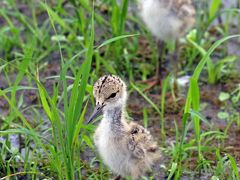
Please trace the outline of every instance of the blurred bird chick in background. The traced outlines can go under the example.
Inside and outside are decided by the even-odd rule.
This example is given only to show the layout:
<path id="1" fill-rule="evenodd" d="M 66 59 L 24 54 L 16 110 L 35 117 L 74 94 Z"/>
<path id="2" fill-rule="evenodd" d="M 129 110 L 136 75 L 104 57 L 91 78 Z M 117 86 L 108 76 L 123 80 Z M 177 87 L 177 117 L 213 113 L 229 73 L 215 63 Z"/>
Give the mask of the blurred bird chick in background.
<path id="1" fill-rule="evenodd" d="M 162 69 L 162 60 L 165 47 L 165 43 L 176 41 L 176 48 L 172 62 L 173 61 L 178 59 L 179 50 L 178 43 L 179 38 L 185 35 L 193 26 L 195 22 L 195 9 L 192 4 L 191 0 L 138 0 L 139 10 L 140 8 L 140 14 L 143 21 L 151 32 L 156 38 L 158 42 L 158 48 L 159 58 L 158 65 L 156 71 L 156 75 L 152 84 L 152 86 L 156 85 L 160 80 L 160 76 Z M 177 66 L 177 62 L 173 62 L 175 67 Z"/>

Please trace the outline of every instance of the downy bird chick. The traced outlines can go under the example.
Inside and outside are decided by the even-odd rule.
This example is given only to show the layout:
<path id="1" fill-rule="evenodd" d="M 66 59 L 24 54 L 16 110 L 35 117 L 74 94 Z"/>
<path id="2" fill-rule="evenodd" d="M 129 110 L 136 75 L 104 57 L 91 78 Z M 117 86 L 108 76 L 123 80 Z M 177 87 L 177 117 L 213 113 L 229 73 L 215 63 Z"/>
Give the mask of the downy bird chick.
<path id="1" fill-rule="evenodd" d="M 195 21 L 195 9 L 192 4 L 191 0 L 138 0 L 140 9 L 140 14 L 144 22 L 151 32 L 155 36 L 160 40 L 167 42 L 171 40 L 175 40 L 183 35 L 194 25 Z"/>
<path id="2" fill-rule="evenodd" d="M 139 9 L 140 11 L 140 15 L 143 21 L 151 32 L 157 39 L 158 47 L 159 59 L 156 70 L 156 75 L 154 79 L 155 80 L 152 84 L 150 88 L 156 84 L 160 81 L 160 75 L 163 69 L 163 64 L 162 60 L 164 52 L 166 42 L 172 42 L 176 41 L 176 50 L 173 56 L 173 60 L 171 64 L 174 68 L 175 71 L 177 71 L 176 61 L 178 61 L 179 47 L 178 39 L 187 33 L 191 29 L 195 22 L 195 9 L 192 4 L 191 0 L 138 0 Z"/>
<path id="3" fill-rule="evenodd" d="M 90 123 L 99 113 L 103 112 L 103 118 L 97 128 L 94 135 L 94 142 L 101 157 L 106 165 L 116 174 L 122 177 L 131 176 L 132 179 L 138 179 L 142 175 L 160 158 L 160 154 L 158 146 L 147 129 L 133 122 L 128 122 L 124 115 L 127 98 L 127 92 L 126 85 L 118 76 L 112 75 L 105 75 L 98 80 L 94 85 L 93 94 L 96 100 L 96 106 L 93 113 L 89 119 Z"/>

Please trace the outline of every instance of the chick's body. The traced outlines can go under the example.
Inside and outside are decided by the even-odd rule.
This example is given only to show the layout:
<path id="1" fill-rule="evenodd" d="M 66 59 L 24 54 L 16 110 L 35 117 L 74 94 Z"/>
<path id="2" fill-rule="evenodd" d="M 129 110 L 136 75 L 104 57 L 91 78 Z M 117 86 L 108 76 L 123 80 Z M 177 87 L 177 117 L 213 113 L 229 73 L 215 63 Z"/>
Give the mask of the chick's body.
<path id="1" fill-rule="evenodd" d="M 94 138 L 94 142 L 103 160 L 114 173 L 122 176 L 123 177 L 130 176 L 134 179 L 138 178 L 141 175 L 147 170 L 150 169 L 156 159 L 160 154 L 154 154 L 157 147 L 155 143 L 151 139 L 149 132 L 145 131 L 148 134 L 137 135 L 137 139 L 132 140 L 132 134 L 131 130 L 133 130 L 131 126 L 137 127 L 138 125 L 134 126 L 134 124 L 130 125 L 126 123 L 123 127 L 125 132 L 122 132 L 122 134 L 116 134 L 111 131 L 111 125 L 107 119 L 103 118 L 95 133 Z M 139 147 L 135 147 L 136 143 L 131 141 L 137 141 Z M 148 142 L 144 141 L 149 138 Z"/>
<path id="2" fill-rule="evenodd" d="M 195 21 L 195 9 L 192 4 L 191 0 L 139 0 L 140 12 L 140 14 L 144 22 L 149 29 L 152 33 L 155 36 L 159 39 L 165 41 L 174 40 L 180 37 L 186 33 L 193 25 Z"/>
<path id="3" fill-rule="evenodd" d="M 124 177 L 131 174 L 131 172 L 128 166 L 130 165 L 129 160 L 129 154 L 126 148 L 127 146 L 127 142 L 125 138 L 121 137 L 125 135 L 118 135 L 116 136 L 111 130 L 111 125 L 107 119 L 103 118 L 94 135 L 94 142 L 99 152 L 99 153 L 103 160 L 114 173 L 121 175 Z"/>

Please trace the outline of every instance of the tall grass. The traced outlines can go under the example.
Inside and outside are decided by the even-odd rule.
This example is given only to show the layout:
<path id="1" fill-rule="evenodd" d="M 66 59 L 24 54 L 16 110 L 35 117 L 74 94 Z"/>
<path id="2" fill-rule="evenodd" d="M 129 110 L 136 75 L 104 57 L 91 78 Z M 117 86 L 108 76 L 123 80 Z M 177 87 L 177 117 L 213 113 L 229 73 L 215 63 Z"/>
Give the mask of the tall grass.
<path id="1" fill-rule="evenodd" d="M 190 81 L 190 84 L 186 100 L 186 103 L 184 108 L 184 112 L 182 120 L 183 128 L 182 133 L 182 137 L 180 142 L 178 159 L 180 164 L 179 168 L 176 173 L 178 175 L 182 173 L 180 173 L 181 169 L 182 153 L 184 151 L 183 146 L 187 131 L 187 123 L 190 115 L 192 115 L 195 134 L 195 140 L 197 144 L 198 159 L 199 161 L 200 162 L 204 160 L 202 153 L 201 143 L 200 139 L 201 133 L 200 122 L 200 118 L 194 114 L 191 113 L 191 109 L 198 112 L 199 111 L 200 103 L 200 99 L 199 92 L 200 94 L 199 88 L 198 81 L 205 64 L 214 50 L 224 42 L 232 38 L 239 38 L 240 36 L 240 35 L 231 35 L 233 36 L 228 36 L 221 39 L 215 42 L 209 49 L 205 55 L 201 60 L 195 69 Z M 176 177 L 179 178 L 179 176 Z"/>
<path id="2" fill-rule="evenodd" d="M 112 33 L 113 37 L 124 35 L 125 31 L 125 22 L 127 17 L 128 7 L 128 0 L 123 0 L 120 5 L 118 4 L 116 0 L 112 0 L 111 3 L 112 8 L 111 17 L 111 25 Z M 122 56 L 123 52 L 123 41 L 118 41 L 114 43 L 107 53 L 112 54 L 113 54 L 114 58 L 112 60 L 116 62 L 117 67 L 119 67 L 123 66 L 122 60 L 120 57 Z"/>
<path id="3" fill-rule="evenodd" d="M 68 94 L 66 78 L 68 66 L 69 65 L 62 60 L 62 71 L 60 75 L 60 81 L 58 85 L 54 88 L 53 97 L 50 97 L 47 91 L 37 78 L 38 87 L 42 105 L 48 117 L 51 122 L 52 128 L 52 132 L 54 139 L 54 147 L 51 152 L 53 157 L 55 166 L 58 171 L 58 178 L 64 177 L 68 179 L 74 179 L 75 171 L 81 168 L 75 166 L 74 160 L 75 154 L 75 147 L 77 143 L 76 138 L 80 131 L 85 111 L 82 109 L 84 101 L 85 94 L 87 83 L 89 76 L 93 53 L 94 31 L 94 20 L 92 15 L 91 32 L 89 38 L 86 45 L 87 49 L 85 55 L 85 59 L 83 63 L 80 67 L 77 74 L 72 87 L 69 102 L 68 100 L 69 94 Z M 63 118 L 57 106 L 58 89 L 61 83 L 63 87 L 63 97 L 64 113 Z M 79 176 L 82 173 L 78 173 Z M 52 18 L 51 15 L 48 17 Z M 51 20 L 54 21 L 54 19 Z"/>
<path id="4" fill-rule="evenodd" d="M 208 11 L 202 16 L 206 16 L 203 18 L 206 24 L 204 27 L 205 29 L 210 28 L 212 23 L 218 18 L 220 18 L 221 19 L 225 14 L 226 18 L 230 15 L 236 13 L 236 17 L 239 12 L 239 9 L 233 9 L 235 8 L 230 9 L 220 10 L 221 4 L 222 4 L 222 0 L 212 0 L 209 5 L 209 10 L 205 9 L 205 11 Z M 217 62 L 219 63 L 214 63 L 212 59 L 210 57 L 207 61 L 208 82 L 208 83 L 213 84 L 217 83 L 217 82 L 220 78 L 219 74 L 221 73 L 221 68 L 218 66 L 223 66 L 226 62 L 225 60 L 221 59 Z M 206 56 L 207 51 L 203 48 L 204 43 L 203 45 L 200 39 L 199 41 L 199 37 L 201 37 L 201 40 L 204 35 L 200 33 L 205 32 L 198 28 L 197 33 L 198 38 L 194 39 L 190 38 L 187 39 L 191 44 L 193 47 L 197 49 L 202 57 Z M 229 30 L 230 22 L 226 20 L 225 24 L 224 25 L 223 33 L 224 37 L 229 35 Z M 225 53 L 226 55 L 226 51 L 224 51 Z M 200 25 L 197 26 L 200 27 Z"/>

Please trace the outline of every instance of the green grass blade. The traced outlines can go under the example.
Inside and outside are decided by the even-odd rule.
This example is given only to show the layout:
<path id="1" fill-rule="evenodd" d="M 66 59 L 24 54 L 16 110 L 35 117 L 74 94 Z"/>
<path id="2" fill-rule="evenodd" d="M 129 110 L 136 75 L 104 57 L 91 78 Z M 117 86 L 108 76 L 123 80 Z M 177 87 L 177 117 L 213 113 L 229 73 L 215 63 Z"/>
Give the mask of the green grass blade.
<path id="1" fill-rule="evenodd" d="M 88 42 L 87 47 L 86 58 L 82 66 L 83 66 L 82 73 L 82 77 L 81 84 L 78 97 L 76 107 L 79 109 L 75 109 L 74 116 L 74 122 L 76 125 L 76 121 L 79 119 L 81 110 L 82 109 L 82 105 L 85 92 L 87 85 L 88 80 L 90 72 L 92 60 L 93 55 L 93 51 L 94 37 L 95 36 L 94 31 L 94 12 L 92 15 L 91 31 L 90 38 Z"/>
<path id="2" fill-rule="evenodd" d="M 210 5 L 209 8 L 209 20 L 210 18 L 211 20 L 212 16 L 213 18 L 216 13 L 217 12 L 219 11 L 221 3 L 222 3 L 222 0 L 212 0 Z"/>
<path id="3" fill-rule="evenodd" d="M 77 139 L 81 129 L 82 125 L 85 115 L 87 109 L 88 101 L 85 106 L 79 119 L 76 126 L 76 130 L 75 128 L 72 144 L 72 146 L 73 148 L 75 143 L 76 144 Z"/>
<path id="4" fill-rule="evenodd" d="M 52 116 L 50 108 L 48 104 L 47 99 L 45 95 L 44 91 L 41 85 L 40 84 L 39 82 L 37 85 L 38 86 L 39 94 L 42 104 L 43 108 L 46 113 L 48 117 L 52 124 L 54 120 L 53 118 L 52 120 Z"/>
<path id="5" fill-rule="evenodd" d="M 128 0 L 123 0 L 123 2 L 121 3 L 123 3 L 121 12 L 120 21 L 120 33 L 122 34 L 124 31 L 125 27 L 125 23 L 127 15 L 128 9 Z"/>
<path id="6" fill-rule="evenodd" d="M 56 22 L 65 29 L 69 31 L 70 33 L 72 30 L 62 19 L 59 15 L 50 8 L 47 4 L 40 1 L 40 5 L 47 11 L 51 19 Z"/>
<path id="7" fill-rule="evenodd" d="M 240 179 L 239 174 L 239 172 L 237 164 L 233 157 L 229 154 L 227 154 L 228 157 L 230 161 L 233 172 L 234 177 L 235 175 L 236 180 L 239 180 Z"/>
<path id="8" fill-rule="evenodd" d="M 132 34 L 128 35 L 122 35 L 114 37 L 105 41 L 100 45 L 96 48 L 98 49 L 102 47 L 117 41 L 122 39 L 136 36 L 139 36 L 139 34 Z"/>
<path id="9" fill-rule="evenodd" d="M 166 93 L 170 80 L 170 76 L 166 76 L 168 77 L 165 79 L 164 79 L 162 88 L 161 101 L 161 132 L 165 137 L 165 118 L 164 120 L 165 116 L 164 118 L 165 106 L 165 99 Z"/>
<path id="10" fill-rule="evenodd" d="M 170 174 L 168 176 L 167 180 L 173 179 L 172 178 L 175 173 L 177 169 L 177 163 L 172 163 L 171 169 L 170 170 Z"/>
<path id="11" fill-rule="evenodd" d="M 13 90 L 11 92 L 11 98 L 12 104 L 15 104 L 16 102 L 16 92 L 18 84 L 19 84 L 23 77 L 26 72 L 27 69 L 30 63 L 31 58 L 32 60 L 33 52 L 34 48 L 30 46 L 29 47 L 25 47 L 24 50 L 24 54 L 23 61 L 20 63 L 19 68 L 19 72 L 16 78 L 15 82 L 13 86 Z"/>

